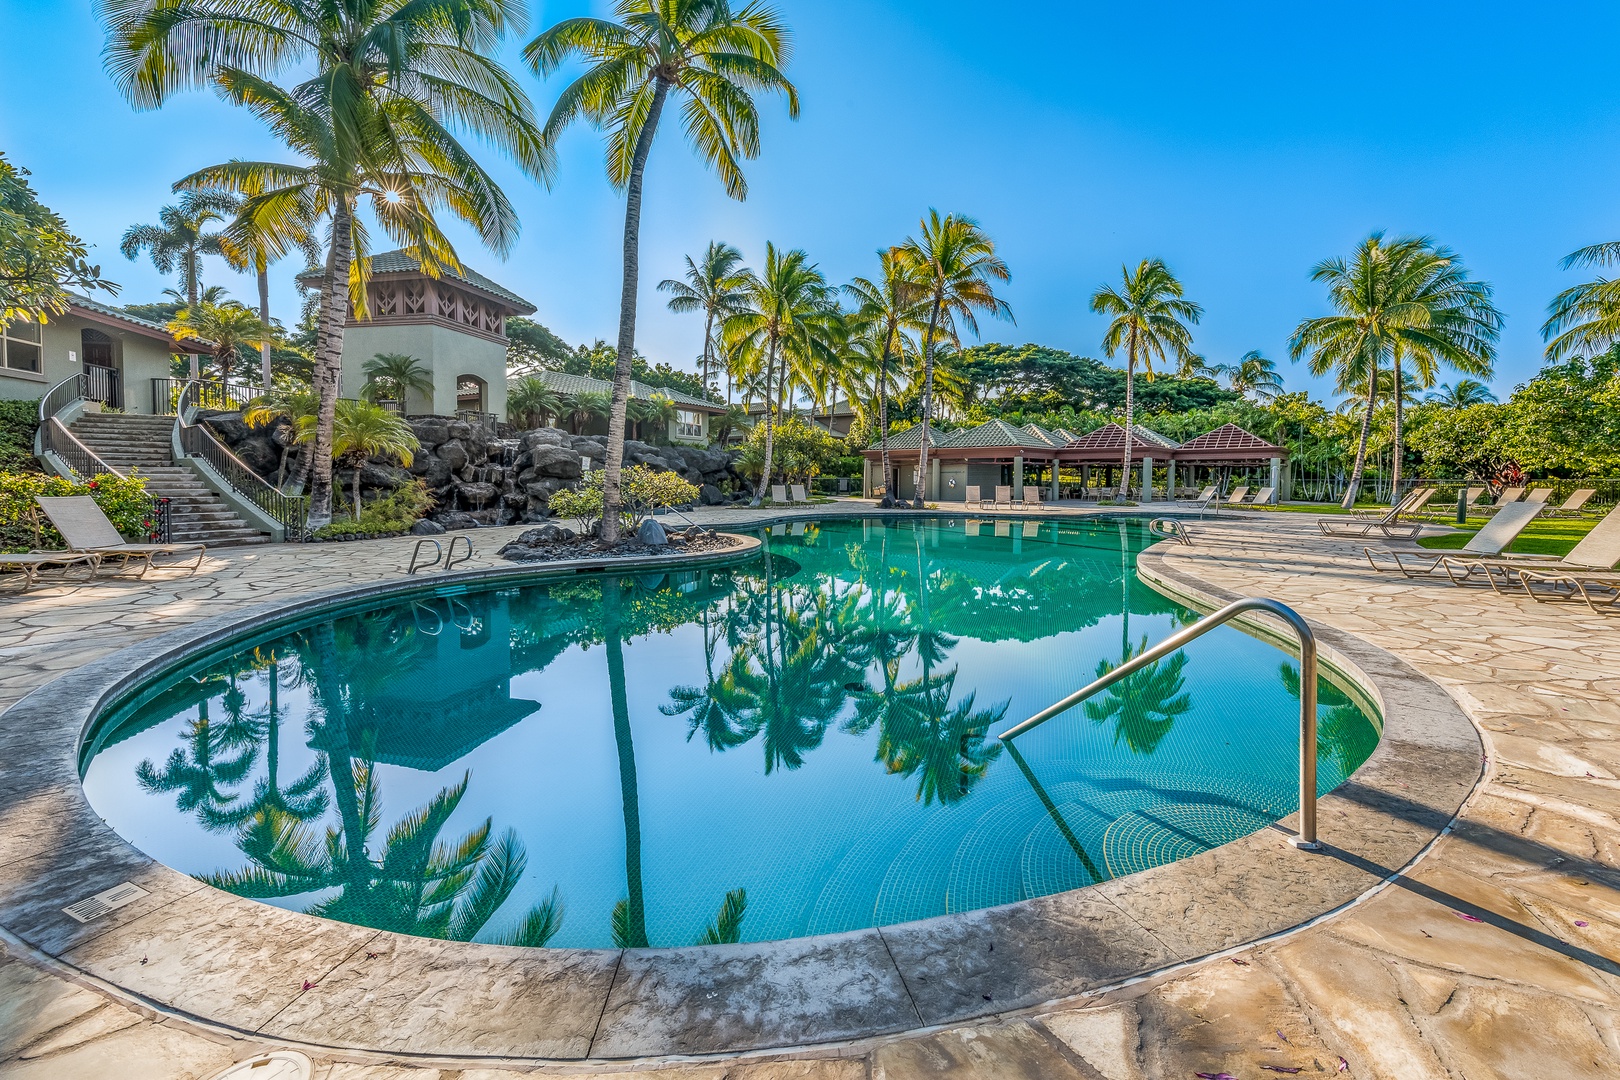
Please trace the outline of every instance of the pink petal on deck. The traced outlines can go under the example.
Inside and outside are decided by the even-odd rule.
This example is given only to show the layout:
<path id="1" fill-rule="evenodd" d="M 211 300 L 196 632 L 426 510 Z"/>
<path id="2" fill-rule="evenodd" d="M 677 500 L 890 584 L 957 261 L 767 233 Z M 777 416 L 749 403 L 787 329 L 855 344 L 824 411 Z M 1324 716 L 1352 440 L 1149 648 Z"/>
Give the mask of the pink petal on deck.
<path id="1" fill-rule="evenodd" d="M 1227 1072 L 1215 1073 L 1195 1072 L 1194 1076 L 1202 1080 L 1235 1080 L 1237 1079 Z"/>
<path id="2" fill-rule="evenodd" d="M 1459 918 L 1466 921 L 1477 923 L 1483 922 L 1483 920 L 1470 914 L 1454 911 L 1453 913 Z"/>
<path id="3" fill-rule="evenodd" d="M 1259 1068 L 1269 1071 L 1286 1074 L 1297 1074 L 1302 1071 L 1302 1067 L 1283 1067 L 1266 1064 L 1262 1064 Z"/>
<path id="4" fill-rule="evenodd" d="M 1581 920 L 1574 920 L 1574 926 L 1583 928 L 1588 927 L 1589 923 L 1585 921 Z"/>
<path id="5" fill-rule="evenodd" d="M 1348 1062 L 1342 1055 L 1338 1059 L 1340 1064 L 1339 1067 L 1338 1072 L 1348 1072 L 1350 1067 Z"/>

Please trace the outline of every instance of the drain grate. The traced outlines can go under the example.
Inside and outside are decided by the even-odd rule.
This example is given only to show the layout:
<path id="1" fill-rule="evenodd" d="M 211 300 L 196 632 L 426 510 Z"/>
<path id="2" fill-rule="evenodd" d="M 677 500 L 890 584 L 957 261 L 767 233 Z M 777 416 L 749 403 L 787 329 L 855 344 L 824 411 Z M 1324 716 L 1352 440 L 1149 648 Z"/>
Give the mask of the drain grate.
<path id="1" fill-rule="evenodd" d="M 116 909 L 147 895 L 147 891 L 130 882 L 126 882 L 77 902 L 62 909 L 68 915 L 81 923 L 87 923 L 103 916 Z"/>

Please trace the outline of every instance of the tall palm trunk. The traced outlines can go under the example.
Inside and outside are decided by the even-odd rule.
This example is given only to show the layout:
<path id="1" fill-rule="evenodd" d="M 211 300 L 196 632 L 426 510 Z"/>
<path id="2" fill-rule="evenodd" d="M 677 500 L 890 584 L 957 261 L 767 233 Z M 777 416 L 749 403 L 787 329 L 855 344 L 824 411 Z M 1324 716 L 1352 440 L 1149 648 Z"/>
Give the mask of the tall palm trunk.
<path id="1" fill-rule="evenodd" d="M 933 357 L 934 351 L 934 339 L 942 309 L 943 295 L 936 292 L 924 341 L 924 381 L 920 405 L 922 430 L 920 443 L 918 471 L 913 505 L 915 509 L 923 509 L 925 505 L 925 495 L 927 480 L 928 454 L 934 373 Z"/>
<path id="2" fill-rule="evenodd" d="M 1394 415 L 1390 499 L 1392 506 L 1399 502 L 1402 477 L 1404 407 L 1402 397 L 1402 370 L 1399 351 L 1395 351 L 1392 360 L 1394 383 L 1394 398 L 1395 410 Z"/>
<path id="3" fill-rule="evenodd" d="M 775 359 L 778 348 L 777 338 L 773 334 L 769 340 L 766 362 L 766 380 L 764 406 L 765 440 L 765 455 L 761 476 L 751 507 L 759 507 L 769 486 L 774 448 L 773 408 L 775 403 L 772 394 L 772 381 L 775 371 Z"/>
<path id="4" fill-rule="evenodd" d="M 1358 448 L 1347 490 L 1341 504 L 1342 508 L 1349 509 L 1354 506 L 1365 470 L 1366 458 L 1377 395 L 1377 380 L 1379 368 L 1375 358 L 1368 379 L 1368 393 L 1360 432 Z"/>
<path id="5" fill-rule="evenodd" d="M 705 332 L 705 342 L 702 360 L 702 379 L 705 396 L 709 386 L 713 340 L 713 325 L 716 313 L 711 305 L 707 309 Z"/>
<path id="6" fill-rule="evenodd" d="M 194 313 L 198 305 L 199 281 L 200 276 L 198 252 L 193 248 L 189 248 L 186 255 L 186 264 L 185 281 L 188 308 Z M 200 355 L 194 352 L 189 355 L 189 376 L 192 381 L 200 378 Z"/>
<path id="7" fill-rule="evenodd" d="M 270 319 L 269 294 L 269 280 L 267 266 L 262 263 L 257 267 L 257 278 L 259 301 L 259 314 L 262 323 L 268 328 Z M 270 391 L 272 377 L 271 364 L 271 346 L 267 337 L 260 345 L 261 369 L 261 380 L 263 391 L 267 396 Z"/>
<path id="8" fill-rule="evenodd" d="M 645 167 L 670 85 L 661 78 L 656 83 L 654 96 L 634 150 L 628 185 L 623 247 L 624 269 L 617 357 L 606 454 L 603 491 L 604 513 L 600 529 L 601 539 L 608 543 L 617 542 L 620 533 L 621 475 L 623 463 L 627 404 L 633 367 L 639 275 L 639 232 Z"/>
<path id="9" fill-rule="evenodd" d="M 895 503 L 893 487 L 888 435 L 887 388 L 887 374 L 895 333 L 894 326 L 889 326 L 880 362 L 879 381 L 879 420 L 882 456 L 884 494 L 881 504 L 885 506 L 891 506 Z"/>
<path id="10" fill-rule="evenodd" d="M 1128 346 L 1127 375 L 1124 425 L 1125 445 L 1122 471 L 1118 493 L 1118 497 L 1121 502 L 1128 500 L 1132 459 L 1132 440 L 1134 425 L 1134 374 L 1137 361 L 1138 337 L 1134 325 L 1131 330 Z"/>
<path id="11" fill-rule="evenodd" d="M 625 837 L 627 905 L 629 937 L 624 946 L 644 948 L 648 946 L 642 871 L 638 784 L 632 732 L 628 712 L 626 681 L 620 618 L 620 578 L 606 578 L 602 583 L 604 592 L 605 642 L 615 736 L 619 765 Z"/>
<path id="12" fill-rule="evenodd" d="M 347 314 L 348 284 L 352 255 L 352 208 L 344 197 L 335 201 L 332 219 L 332 236 L 323 280 L 314 383 L 319 402 L 315 435 L 311 449 L 312 465 L 308 527 L 314 530 L 332 521 L 333 473 L 332 452 L 336 404 L 340 386 L 344 329 Z"/>

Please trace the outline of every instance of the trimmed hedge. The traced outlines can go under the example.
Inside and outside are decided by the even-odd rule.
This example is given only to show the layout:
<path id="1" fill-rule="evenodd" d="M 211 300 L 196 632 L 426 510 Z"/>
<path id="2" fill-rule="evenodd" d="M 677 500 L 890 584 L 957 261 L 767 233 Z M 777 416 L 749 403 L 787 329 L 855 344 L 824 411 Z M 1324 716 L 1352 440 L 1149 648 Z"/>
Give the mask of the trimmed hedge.
<path id="1" fill-rule="evenodd" d="M 39 400 L 0 400 L 0 473 L 25 472 L 39 472 L 39 467 L 33 455 L 34 436 L 38 425 Z"/>
<path id="2" fill-rule="evenodd" d="M 0 472 L 0 552 L 18 552 L 33 549 L 62 549 L 66 543 L 41 512 L 37 512 L 35 497 L 90 495 L 127 540 L 148 542 L 154 524 L 151 516 L 152 504 L 146 493 L 144 479 L 137 476 L 122 478 L 106 476 L 87 482 L 75 482 L 38 473 Z"/>

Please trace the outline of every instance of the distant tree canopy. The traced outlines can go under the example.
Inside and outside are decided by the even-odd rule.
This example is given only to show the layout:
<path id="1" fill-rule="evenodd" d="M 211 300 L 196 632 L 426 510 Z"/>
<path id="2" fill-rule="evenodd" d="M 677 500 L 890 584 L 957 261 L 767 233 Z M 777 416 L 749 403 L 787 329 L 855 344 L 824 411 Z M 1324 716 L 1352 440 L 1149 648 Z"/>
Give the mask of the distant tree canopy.
<path id="1" fill-rule="evenodd" d="M 616 347 L 600 339 L 590 346 L 570 346 L 540 323 L 524 318 L 507 319 L 508 353 L 508 371 L 514 375 L 527 374 L 542 369 L 612 381 L 614 377 L 617 359 Z M 632 377 L 647 384 L 718 402 L 722 399 L 713 389 L 705 387 L 698 373 L 678 370 L 663 362 L 651 364 L 638 351 L 632 361 Z"/>
<path id="2" fill-rule="evenodd" d="M 508 367 L 514 374 L 528 373 L 539 367 L 557 370 L 574 355 L 574 349 L 540 323 L 523 317 L 511 317 L 506 322 L 508 342 Z"/>
<path id="3" fill-rule="evenodd" d="M 992 410 L 1060 409 L 1065 406 L 1078 411 L 1107 411 L 1124 408 L 1126 373 L 1099 361 L 1035 343 L 1022 345 L 986 344 L 964 350 L 952 366 L 977 389 L 976 402 Z M 1136 388 L 1137 407 L 1146 413 L 1203 409 L 1238 400 L 1240 396 L 1206 378 L 1183 378 L 1161 375 L 1151 379 L 1139 378 Z"/>
<path id="4" fill-rule="evenodd" d="M 87 245 L 71 232 L 63 219 L 40 202 L 26 180 L 29 172 L 10 163 L 0 153 L 0 325 L 15 320 L 39 322 L 68 311 L 69 288 L 100 289 L 116 294 L 118 286 L 101 278 L 99 267 L 89 264 Z"/>

